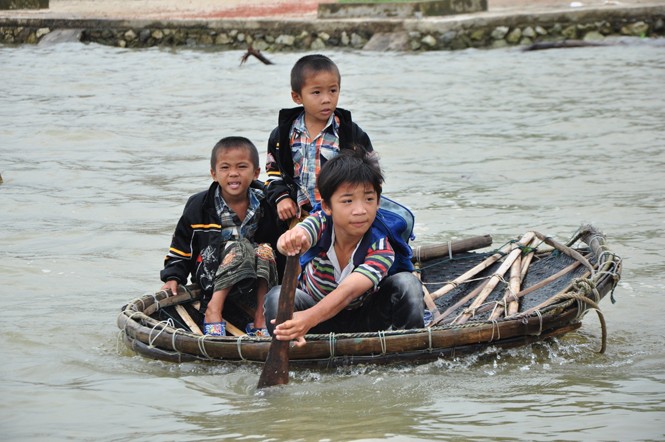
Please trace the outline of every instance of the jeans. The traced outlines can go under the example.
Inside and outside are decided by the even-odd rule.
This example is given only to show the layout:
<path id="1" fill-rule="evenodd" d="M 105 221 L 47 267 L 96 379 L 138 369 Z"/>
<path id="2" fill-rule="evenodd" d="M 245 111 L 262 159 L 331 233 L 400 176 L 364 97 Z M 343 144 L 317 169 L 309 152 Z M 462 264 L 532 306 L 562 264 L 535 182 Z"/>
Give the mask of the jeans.
<path id="1" fill-rule="evenodd" d="M 370 332 L 392 329 L 411 329 L 424 327 L 423 317 L 424 307 L 422 283 L 410 272 L 402 272 L 384 278 L 380 283 L 376 291 L 368 297 L 360 307 L 352 310 L 344 309 L 335 316 L 310 329 L 309 333 L 339 333 Z M 276 286 L 271 289 L 265 297 L 264 310 L 268 330 L 272 336 L 275 325 L 270 322 L 276 317 L 281 286 Z M 310 295 L 300 289 L 296 289 L 294 311 L 303 311 L 313 306 L 317 303 Z"/>

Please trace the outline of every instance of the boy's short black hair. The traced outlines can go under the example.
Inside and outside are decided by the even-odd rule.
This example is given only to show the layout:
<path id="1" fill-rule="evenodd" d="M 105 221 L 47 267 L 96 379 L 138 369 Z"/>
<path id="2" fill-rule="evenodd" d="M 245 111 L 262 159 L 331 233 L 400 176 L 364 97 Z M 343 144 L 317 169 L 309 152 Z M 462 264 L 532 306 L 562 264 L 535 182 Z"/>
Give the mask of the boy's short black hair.
<path id="1" fill-rule="evenodd" d="M 317 186 L 322 200 L 329 203 L 332 196 L 337 189 L 344 183 L 355 184 L 363 184 L 367 183 L 371 185 L 377 193 L 377 197 L 380 197 L 384 180 L 383 174 L 379 165 L 378 156 L 373 152 L 367 152 L 363 147 L 358 145 L 353 150 L 349 149 L 345 149 L 336 157 L 327 161 L 321 169 L 317 181 Z"/>
<path id="2" fill-rule="evenodd" d="M 320 54 L 310 54 L 302 57 L 296 62 L 291 71 L 291 90 L 299 94 L 300 94 L 303 86 L 306 80 L 307 75 L 312 72 L 316 73 L 323 71 L 328 71 L 336 73 L 338 80 L 341 86 L 341 76 L 338 67 L 331 59 L 324 55 Z"/>
<path id="3" fill-rule="evenodd" d="M 247 138 L 239 136 L 231 136 L 220 139 L 212 149 L 211 158 L 211 169 L 215 170 L 216 166 L 218 153 L 223 150 L 236 148 L 239 149 L 244 149 L 248 152 L 255 169 L 259 169 L 259 154 L 255 145 Z"/>

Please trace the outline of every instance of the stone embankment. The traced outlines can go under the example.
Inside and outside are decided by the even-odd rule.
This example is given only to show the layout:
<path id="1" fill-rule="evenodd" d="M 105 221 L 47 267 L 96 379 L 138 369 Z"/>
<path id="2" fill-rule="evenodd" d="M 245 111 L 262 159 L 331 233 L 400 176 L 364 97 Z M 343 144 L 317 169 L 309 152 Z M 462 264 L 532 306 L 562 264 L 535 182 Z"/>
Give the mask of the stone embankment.
<path id="1" fill-rule="evenodd" d="M 468 14 L 459 16 L 397 19 L 314 19 L 310 20 L 284 19 L 165 20 L 65 19 L 34 18 L 26 19 L 0 18 L 0 43 L 20 44 L 25 43 L 35 44 L 54 31 L 73 30 L 80 41 L 120 47 L 139 48 L 158 46 L 216 47 L 222 50 L 243 50 L 250 46 L 261 51 L 319 51 L 332 48 L 409 51 L 453 50 L 469 48 L 492 48 L 569 40 L 599 41 L 611 36 L 665 37 L 665 3 L 653 5 L 543 12 L 539 13 L 487 14 Z"/>

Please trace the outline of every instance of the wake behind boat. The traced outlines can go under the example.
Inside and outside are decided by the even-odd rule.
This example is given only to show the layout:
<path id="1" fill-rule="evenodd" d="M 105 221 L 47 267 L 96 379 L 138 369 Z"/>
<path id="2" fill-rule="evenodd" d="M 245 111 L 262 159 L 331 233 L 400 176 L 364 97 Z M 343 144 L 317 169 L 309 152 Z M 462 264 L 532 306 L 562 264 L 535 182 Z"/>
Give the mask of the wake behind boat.
<path id="1" fill-rule="evenodd" d="M 365 363 L 420 362 L 481 351 L 487 347 L 515 347 L 563 335 L 579 328 L 584 315 L 590 310 L 596 310 L 601 320 L 602 333 L 601 352 L 605 349 L 606 333 L 604 320 L 598 304 L 608 293 L 613 292 L 621 276 L 622 260 L 608 248 L 604 234 L 589 225 L 580 228 L 565 245 L 537 232 L 529 232 L 497 249 L 485 251 L 470 251 L 473 247 L 456 247 L 452 243 L 442 247 L 414 248 L 415 266 L 426 290 L 425 303 L 432 315 L 430 325 L 422 329 L 381 331 L 372 333 L 309 334 L 306 346 L 289 348 L 289 359 L 292 365 L 325 367 Z M 224 309 L 227 326 L 236 336 L 207 336 L 200 334 L 201 314 L 198 310 L 199 290 L 195 285 L 181 287 L 177 295 L 164 291 L 139 297 L 123 307 L 117 319 L 122 338 L 128 348 L 147 357 L 176 362 L 194 361 L 265 362 L 271 342 L 271 337 L 254 337 L 243 334 L 234 324 L 243 325 L 251 320 L 253 312 L 231 306 Z"/>

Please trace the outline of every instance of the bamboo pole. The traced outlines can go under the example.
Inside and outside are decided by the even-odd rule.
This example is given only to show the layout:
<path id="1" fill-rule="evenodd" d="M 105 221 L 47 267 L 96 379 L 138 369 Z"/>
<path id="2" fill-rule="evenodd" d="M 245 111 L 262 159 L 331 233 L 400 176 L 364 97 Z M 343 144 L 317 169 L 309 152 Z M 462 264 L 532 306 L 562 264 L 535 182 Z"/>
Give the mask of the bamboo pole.
<path id="1" fill-rule="evenodd" d="M 247 334 L 227 320 L 226 321 L 226 331 L 228 331 L 232 335 L 237 337 L 241 336 L 245 336 L 243 335 Z"/>
<path id="2" fill-rule="evenodd" d="M 460 240 L 453 240 L 443 244 L 421 245 L 412 248 L 413 254 L 412 262 L 418 262 L 454 254 L 478 249 L 492 245 L 492 239 L 491 235 L 487 234 L 486 235 L 478 236 Z"/>
<path id="3" fill-rule="evenodd" d="M 503 297 L 503 304 L 497 304 L 496 307 L 490 316 L 488 320 L 494 320 L 501 316 L 505 310 L 504 305 L 507 305 L 508 309 L 513 308 L 517 308 L 518 302 L 510 296 L 510 295 L 519 291 L 521 280 L 520 276 L 521 276 L 522 261 L 521 256 L 517 256 L 510 267 L 510 278 Z M 515 307 L 511 306 L 515 305 Z"/>
<path id="4" fill-rule="evenodd" d="M 455 311 L 461 306 L 465 304 L 471 299 L 478 295 L 479 292 L 484 288 L 488 281 L 486 278 L 481 284 L 468 294 L 459 300 L 440 315 L 438 319 L 432 322 L 432 326 L 438 325 L 440 323 L 451 314 Z"/>
<path id="5" fill-rule="evenodd" d="M 507 306 L 506 314 L 515 314 L 519 309 L 519 298 L 511 295 L 518 293 L 521 289 L 521 285 L 528 270 L 530 264 L 534 255 L 536 244 L 540 241 L 535 237 L 527 246 L 528 250 L 526 254 L 517 258 L 511 267 L 511 273 L 510 282 L 507 288 L 504 297 L 504 301 Z M 490 321 L 496 319 L 504 313 L 505 307 L 499 305 L 490 317 Z"/>
<path id="6" fill-rule="evenodd" d="M 581 262 L 589 271 L 592 275 L 594 272 L 594 267 L 590 264 L 588 260 L 578 252 L 570 247 L 564 245 L 559 243 L 551 238 L 544 235 L 538 232 L 535 232 L 536 236 L 544 242 L 549 245 L 560 251 L 568 256 Z"/>
<path id="7" fill-rule="evenodd" d="M 514 248 L 514 243 L 508 243 L 501 248 L 498 252 L 492 255 L 474 267 L 452 281 L 447 283 L 437 290 L 431 293 L 432 298 L 435 300 L 449 292 L 460 284 L 466 281 L 479 273 L 483 270 L 489 267 L 504 256 L 507 253 Z"/>
<path id="8" fill-rule="evenodd" d="M 520 299 L 528 294 L 545 286 L 556 280 L 580 266 L 582 264 L 578 261 L 571 264 L 558 272 L 544 279 L 533 285 L 514 294 L 513 297 L 517 299 Z M 482 313 L 490 309 L 490 306 L 485 306 L 478 309 L 477 310 L 478 313 Z M 510 315 L 506 315 L 507 318 L 516 316 L 519 312 L 514 313 L 516 314 Z"/>
<path id="9" fill-rule="evenodd" d="M 199 335 L 203 335 L 203 333 L 196 323 L 186 310 L 182 305 L 176 305 L 175 308 L 176 311 L 187 325 L 193 333 Z"/>
<path id="10" fill-rule="evenodd" d="M 513 264 L 514 261 L 519 258 L 522 252 L 521 246 L 523 247 L 529 244 L 535 235 L 535 232 L 527 232 L 522 238 L 514 250 L 512 250 L 498 269 L 494 273 L 486 285 L 469 307 L 468 311 L 464 312 L 461 316 L 454 321 L 455 324 L 463 324 L 474 315 L 473 310 L 480 306 L 494 289 L 505 273 Z"/>
<path id="11" fill-rule="evenodd" d="M 521 274 L 520 279 L 523 281 L 525 277 L 532 260 L 535 255 L 535 251 L 540 241 L 538 238 L 534 238 L 534 240 L 530 243 L 528 247 L 530 248 L 529 252 L 522 259 L 522 263 Z"/>

